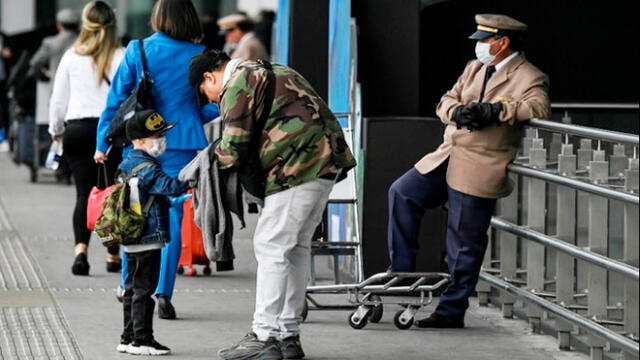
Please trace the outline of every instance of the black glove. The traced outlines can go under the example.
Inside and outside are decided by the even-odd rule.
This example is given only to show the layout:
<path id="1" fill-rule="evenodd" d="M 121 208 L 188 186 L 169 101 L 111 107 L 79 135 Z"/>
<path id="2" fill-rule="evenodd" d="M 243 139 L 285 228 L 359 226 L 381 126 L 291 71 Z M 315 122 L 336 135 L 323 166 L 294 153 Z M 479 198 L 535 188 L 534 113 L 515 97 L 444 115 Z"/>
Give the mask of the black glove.
<path id="1" fill-rule="evenodd" d="M 461 129 L 463 127 L 467 127 L 474 122 L 476 117 L 475 112 L 471 110 L 467 105 L 461 105 L 454 109 L 453 115 L 452 117 L 456 124 L 457 129 Z"/>
<path id="2" fill-rule="evenodd" d="M 467 125 L 467 128 L 472 131 L 475 130 L 480 130 L 488 126 L 495 124 L 499 124 L 499 116 L 502 109 L 502 105 L 501 101 L 496 103 L 473 103 L 466 105 L 466 108 L 475 115 L 474 117 L 474 121 Z"/>

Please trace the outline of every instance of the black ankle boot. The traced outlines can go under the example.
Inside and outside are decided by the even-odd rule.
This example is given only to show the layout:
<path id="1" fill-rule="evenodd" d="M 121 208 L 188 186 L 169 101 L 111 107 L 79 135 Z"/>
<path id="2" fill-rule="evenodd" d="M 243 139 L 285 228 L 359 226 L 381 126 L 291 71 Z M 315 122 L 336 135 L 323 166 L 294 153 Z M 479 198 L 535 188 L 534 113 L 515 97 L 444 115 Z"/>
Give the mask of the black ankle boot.
<path id="1" fill-rule="evenodd" d="M 171 303 L 170 298 L 165 295 L 158 295 L 158 317 L 161 319 L 166 319 L 171 320 L 176 319 L 176 314 L 175 309 Z"/>
<path id="2" fill-rule="evenodd" d="M 72 272 L 74 275 L 85 276 L 89 275 L 89 272 L 90 266 L 88 262 L 86 253 L 79 253 L 76 257 L 72 266 Z"/>
<path id="3" fill-rule="evenodd" d="M 418 320 L 414 324 L 415 326 L 421 328 L 464 328 L 464 322 L 463 317 L 447 317 L 433 313 L 428 317 L 424 319 Z"/>

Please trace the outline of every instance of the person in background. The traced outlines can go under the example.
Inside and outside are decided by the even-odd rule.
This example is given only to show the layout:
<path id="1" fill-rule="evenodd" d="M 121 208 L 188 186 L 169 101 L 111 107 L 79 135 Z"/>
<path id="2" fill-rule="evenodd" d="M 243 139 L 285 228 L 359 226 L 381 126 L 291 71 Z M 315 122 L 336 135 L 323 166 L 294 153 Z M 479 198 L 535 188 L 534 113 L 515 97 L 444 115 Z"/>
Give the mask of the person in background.
<path id="1" fill-rule="evenodd" d="M 44 38 L 40 46 L 29 62 L 30 68 L 28 75 L 37 79 L 45 81 L 49 81 L 54 79 L 58 65 L 64 53 L 76 40 L 78 36 L 78 30 L 80 19 L 79 14 L 75 11 L 71 9 L 61 9 L 56 15 L 56 26 L 58 34 Z M 70 183 L 71 175 L 71 168 L 67 154 L 64 152 L 60 160 L 60 165 L 55 173 L 56 179 L 60 182 Z M 42 116 L 46 116 L 47 105 L 46 101 L 50 98 L 50 94 L 52 87 L 49 83 L 42 83 L 45 87 L 45 99 L 37 99 L 36 108 L 36 122 Z M 48 120 L 45 117 L 44 124 Z"/>
<path id="2" fill-rule="evenodd" d="M 426 208 L 433 208 L 448 202 L 447 259 L 451 282 L 440 298 L 435 310 L 429 317 L 416 321 L 415 326 L 423 328 L 463 328 L 469 297 L 475 288 L 488 242 L 487 232 L 497 199 L 508 195 L 513 189 L 507 174 L 507 166 L 515 159 L 523 133 L 522 122 L 534 118 L 548 118 L 550 111 L 548 91 L 549 78 L 526 59 L 522 50 L 522 39 L 526 24 L 505 15 L 480 14 L 475 17 L 478 29 L 469 38 L 475 40 L 476 60 L 470 61 L 452 88 L 444 94 L 436 109 L 437 115 L 446 126 L 442 144 L 434 151 L 426 155 L 410 170 L 393 183 L 388 192 L 389 211 L 388 241 L 392 272 L 415 272 L 420 222 Z"/>
<path id="3" fill-rule="evenodd" d="M 253 31 L 255 25 L 252 20 L 245 15 L 241 14 L 231 14 L 218 20 L 217 24 L 224 34 L 226 42 L 224 49 L 231 58 L 242 58 L 247 60 L 270 59 L 267 51 L 262 43 Z"/>
<path id="4" fill-rule="evenodd" d="M 31 71 L 38 78 L 44 78 L 49 79 L 55 77 L 56 70 L 61 59 L 66 50 L 73 44 L 78 36 L 78 28 L 80 19 L 78 13 L 70 9 L 61 9 L 56 16 L 58 34 L 43 39 L 42 43 L 40 47 L 33 56 L 30 61 Z"/>
<path id="5" fill-rule="evenodd" d="M 4 32 L 0 31 L 0 152 L 8 151 L 8 145 L 5 141 L 9 131 L 8 101 L 6 87 L 6 81 L 8 77 L 8 67 L 5 59 L 12 56 L 11 48 L 5 47 L 5 40 L 6 36 Z"/>
<path id="6" fill-rule="evenodd" d="M 88 197 L 97 180 L 98 168 L 92 157 L 97 144 L 95 136 L 99 117 L 105 104 L 111 81 L 125 53 L 117 41 L 116 17 L 112 9 L 104 1 L 95 1 L 86 5 L 82 13 L 82 29 L 77 41 L 64 54 L 58 66 L 49 107 L 49 132 L 54 140 L 62 140 L 65 154 L 71 168 L 76 190 L 76 203 L 73 215 L 73 224 L 75 243 L 75 258 L 72 268 L 73 275 L 88 275 L 90 267 L 87 258 L 88 247 L 91 233 L 87 226 L 86 214 Z M 121 267 L 119 248 L 117 246 L 108 248 L 107 272 L 119 272 Z M 119 160 L 114 154 L 107 168 L 108 176 L 113 179 Z"/>
<path id="7" fill-rule="evenodd" d="M 196 156 L 197 152 L 207 146 L 203 125 L 218 116 L 218 109 L 216 104 L 207 105 L 202 108 L 197 104 L 196 94 L 189 83 L 187 74 L 191 57 L 203 51 L 205 47 L 198 43 L 202 37 L 201 25 L 193 3 L 189 0 L 158 0 L 152 9 L 151 23 L 155 33 L 143 40 L 148 67 L 153 84 L 153 95 L 156 109 L 168 123 L 176 125 L 166 133 L 166 152 L 157 159 L 165 173 L 175 179 L 182 168 Z M 99 121 L 97 133 L 97 147 L 94 156 L 95 161 L 101 163 L 107 160 L 106 152 L 110 145 L 107 138 L 112 119 L 120 106 L 135 89 L 142 76 L 142 65 L 139 41 L 133 40 L 127 46 L 123 60 L 113 79 L 106 105 Z M 162 249 L 162 257 L 158 285 L 155 293 L 158 299 L 158 316 L 162 319 L 176 319 L 175 309 L 171 303 L 181 249 L 180 226 L 182 213 L 178 207 L 171 207 L 170 216 L 171 242 Z M 121 287 L 124 288 L 128 276 L 126 259 L 123 259 L 123 266 Z M 124 148 L 123 157 L 131 149 Z"/>

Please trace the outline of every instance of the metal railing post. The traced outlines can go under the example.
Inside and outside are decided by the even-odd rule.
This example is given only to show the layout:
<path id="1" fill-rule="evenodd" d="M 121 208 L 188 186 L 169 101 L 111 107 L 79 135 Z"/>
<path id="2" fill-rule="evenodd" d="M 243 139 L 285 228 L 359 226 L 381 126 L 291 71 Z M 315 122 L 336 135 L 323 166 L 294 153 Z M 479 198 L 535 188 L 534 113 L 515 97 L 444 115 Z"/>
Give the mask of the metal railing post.
<path id="1" fill-rule="evenodd" d="M 546 186 L 544 181 L 537 179 L 529 179 L 528 186 L 528 200 L 527 223 L 531 229 L 544 233 L 545 229 Z M 530 291 L 537 292 L 535 291 L 544 292 L 545 256 L 545 247 L 541 245 L 530 242 L 527 245 L 527 287 Z M 529 165 L 538 169 L 542 169 L 546 168 L 546 151 L 544 147 L 543 139 L 533 139 L 531 150 L 529 150 Z M 541 333 L 542 310 L 535 306 L 527 305 L 527 312 L 532 332 L 535 333 Z"/>
<path id="2" fill-rule="evenodd" d="M 613 150 L 613 154 L 609 157 L 610 165 L 610 176 L 615 177 L 625 177 L 625 171 L 627 168 L 628 163 L 628 159 L 625 153 L 625 146 L 621 144 L 615 144 Z"/>
<path id="3" fill-rule="evenodd" d="M 593 160 L 593 156 L 592 139 L 580 139 L 580 147 L 577 152 L 577 170 L 585 170 L 589 164 L 589 162 Z"/>
<path id="4" fill-rule="evenodd" d="M 502 278 L 507 279 L 516 279 L 517 275 L 517 237 L 509 232 L 497 232 L 497 239 L 500 243 L 500 269 Z M 514 223 L 518 223 L 518 193 L 519 191 L 518 176 L 514 174 L 509 174 L 510 179 L 514 185 L 514 191 L 507 197 L 501 199 L 499 203 L 501 218 Z M 504 318 L 513 318 L 514 310 L 514 297 L 506 292 L 501 292 L 502 314 Z"/>
<path id="5" fill-rule="evenodd" d="M 636 267 L 640 266 L 639 255 L 639 246 L 638 242 L 639 236 L 638 220 L 639 216 L 639 207 L 631 204 L 624 204 L 624 254 L 625 262 L 630 265 Z M 637 280 L 626 278 L 624 284 L 624 331 L 626 335 L 631 337 L 637 341 L 639 336 L 639 286 Z M 625 171 L 625 190 L 629 191 L 638 192 L 640 188 L 639 179 L 639 159 L 635 158 L 629 160 L 629 169 Z M 625 353 L 625 360 L 639 359 L 631 354 Z"/>
<path id="6" fill-rule="evenodd" d="M 523 139 L 522 140 L 522 156 L 527 157 L 529 157 L 529 151 L 532 146 L 533 140 L 536 136 L 536 129 L 526 128 L 525 131 L 525 135 Z"/>
<path id="7" fill-rule="evenodd" d="M 476 290 L 478 299 L 479 306 L 488 306 L 489 302 L 489 298 L 491 290 L 491 286 L 484 282 L 478 282 L 476 286 Z M 488 233 L 488 243 L 487 247 L 483 261 L 483 268 L 492 268 L 492 238 L 491 234 L 492 230 L 489 226 Z"/>
<path id="8" fill-rule="evenodd" d="M 608 199 L 594 195 L 589 195 L 589 226 L 588 235 L 590 251 L 607 257 L 608 249 Z M 607 284 L 607 270 L 591 264 L 588 268 L 588 315 L 593 318 L 602 320 L 607 318 L 608 293 Z M 605 158 L 605 152 L 601 150 L 596 150 L 593 155 L 593 161 L 589 161 L 589 178 L 592 183 L 601 184 L 608 183 L 609 165 Z M 592 360 L 600 360 L 604 359 L 604 347 L 607 343 L 599 337 L 589 335 L 589 343 Z"/>
<path id="9" fill-rule="evenodd" d="M 575 238 L 576 190 L 567 187 L 557 186 L 557 238 L 570 244 L 575 245 Z M 574 302 L 573 298 L 575 285 L 574 268 L 575 259 L 571 256 L 562 252 L 558 252 L 556 256 L 556 298 L 559 304 L 566 307 Z M 575 177 L 576 169 L 576 157 L 573 153 L 573 144 L 562 144 L 561 154 L 558 157 L 558 172 L 563 176 Z M 558 332 L 558 342 L 560 350 L 570 350 L 570 334 L 573 329 L 573 325 L 560 319 L 556 319 L 556 328 Z"/>

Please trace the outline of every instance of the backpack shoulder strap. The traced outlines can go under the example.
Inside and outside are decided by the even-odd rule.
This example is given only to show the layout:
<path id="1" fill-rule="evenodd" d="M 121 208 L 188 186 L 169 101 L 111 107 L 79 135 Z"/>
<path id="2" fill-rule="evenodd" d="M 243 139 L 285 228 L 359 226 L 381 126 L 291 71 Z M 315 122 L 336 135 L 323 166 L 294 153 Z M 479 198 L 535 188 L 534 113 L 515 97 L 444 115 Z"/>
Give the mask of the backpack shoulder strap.
<path id="1" fill-rule="evenodd" d="M 127 178 L 127 184 L 129 179 L 136 177 L 138 172 L 142 169 L 146 167 L 154 165 L 154 162 L 148 161 L 146 161 L 139 164 L 132 169 L 131 173 Z M 155 199 L 155 195 L 151 195 L 148 199 L 142 210 L 143 216 L 147 214 L 152 204 Z"/>

